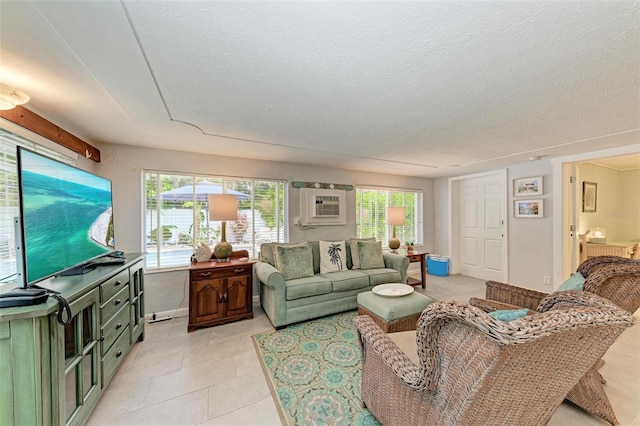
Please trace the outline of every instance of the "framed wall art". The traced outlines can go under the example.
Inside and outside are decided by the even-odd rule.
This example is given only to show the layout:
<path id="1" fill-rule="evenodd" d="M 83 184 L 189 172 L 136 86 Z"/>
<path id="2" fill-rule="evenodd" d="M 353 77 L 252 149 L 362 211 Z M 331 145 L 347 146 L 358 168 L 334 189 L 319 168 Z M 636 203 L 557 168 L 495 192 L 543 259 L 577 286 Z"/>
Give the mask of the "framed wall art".
<path id="1" fill-rule="evenodd" d="M 516 200 L 514 203 L 514 216 L 517 218 L 543 218 L 543 200 L 539 199 L 537 200 Z"/>
<path id="2" fill-rule="evenodd" d="M 526 178 L 514 179 L 514 196 L 520 196 L 543 195 L 543 177 L 541 176 Z"/>
<path id="3" fill-rule="evenodd" d="M 582 206 L 582 212 L 596 212 L 597 202 L 597 183 L 583 181 Z"/>

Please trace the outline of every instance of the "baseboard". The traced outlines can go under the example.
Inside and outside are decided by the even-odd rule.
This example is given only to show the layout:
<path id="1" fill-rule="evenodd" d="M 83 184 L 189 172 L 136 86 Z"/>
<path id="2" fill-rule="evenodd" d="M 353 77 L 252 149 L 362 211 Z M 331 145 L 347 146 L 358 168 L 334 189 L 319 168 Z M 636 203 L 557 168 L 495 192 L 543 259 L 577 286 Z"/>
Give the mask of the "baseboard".
<path id="1" fill-rule="evenodd" d="M 182 317 L 187 317 L 189 312 L 187 307 L 164 311 L 156 312 L 149 314 L 145 314 L 145 320 L 150 320 L 164 318 L 169 317 L 173 318 Z M 153 317 L 155 313 L 155 318 Z"/>
<path id="2" fill-rule="evenodd" d="M 174 310 L 160 311 L 149 314 L 145 314 L 144 318 L 149 321 L 154 319 L 152 314 L 155 314 L 155 319 L 158 319 L 168 317 L 174 318 L 181 317 L 188 317 L 189 313 L 188 307 L 183 307 Z M 259 296 L 253 296 L 252 301 L 253 305 L 260 305 L 260 300 Z"/>

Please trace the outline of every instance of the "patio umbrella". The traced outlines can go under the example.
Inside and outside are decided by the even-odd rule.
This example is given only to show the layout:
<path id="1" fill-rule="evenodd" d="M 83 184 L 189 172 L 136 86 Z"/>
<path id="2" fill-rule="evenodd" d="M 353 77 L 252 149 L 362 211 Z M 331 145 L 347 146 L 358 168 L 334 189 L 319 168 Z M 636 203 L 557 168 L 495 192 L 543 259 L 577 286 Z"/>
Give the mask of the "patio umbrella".
<path id="1" fill-rule="evenodd" d="M 205 180 L 193 185 L 187 185 L 168 191 L 162 192 L 160 195 L 163 201 L 183 202 L 188 201 L 193 201 L 194 191 L 194 185 L 195 187 L 195 191 L 196 201 L 200 201 L 204 202 L 208 201 L 208 196 L 212 194 L 223 194 L 222 185 L 216 184 Z M 246 200 L 250 198 L 249 194 L 245 194 L 238 191 L 227 189 L 226 194 L 233 194 L 240 200 Z"/>

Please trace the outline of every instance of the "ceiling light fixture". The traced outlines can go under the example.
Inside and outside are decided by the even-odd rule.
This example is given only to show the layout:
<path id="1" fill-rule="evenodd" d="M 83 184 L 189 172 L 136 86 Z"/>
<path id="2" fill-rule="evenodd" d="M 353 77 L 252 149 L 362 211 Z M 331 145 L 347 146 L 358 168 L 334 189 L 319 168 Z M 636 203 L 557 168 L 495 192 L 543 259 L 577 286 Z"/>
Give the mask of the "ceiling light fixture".
<path id="1" fill-rule="evenodd" d="M 26 104 L 30 99 L 28 95 L 23 92 L 8 85 L 0 83 L 0 110 L 9 110 L 14 108 L 18 105 Z"/>

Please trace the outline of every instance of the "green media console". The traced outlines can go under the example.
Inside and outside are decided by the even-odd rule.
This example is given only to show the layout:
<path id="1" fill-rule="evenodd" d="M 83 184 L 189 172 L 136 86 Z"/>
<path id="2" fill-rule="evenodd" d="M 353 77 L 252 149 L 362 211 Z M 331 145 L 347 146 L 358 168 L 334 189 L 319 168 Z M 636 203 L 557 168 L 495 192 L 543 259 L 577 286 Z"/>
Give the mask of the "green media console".
<path id="1" fill-rule="evenodd" d="M 84 424 L 131 347 L 144 338 L 144 289 L 143 254 L 125 254 L 126 264 L 113 266 L 102 266 L 83 275 L 59 277 L 44 280 L 39 285 L 60 292 L 70 305 L 73 318 L 71 324 L 64 326 L 57 322 L 58 303 L 52 297 L 44 304 L 26 307 L 0 308 L 0 425 L 69 425 Z M 11 288 L 2 285 L 0 293 Z"/>

